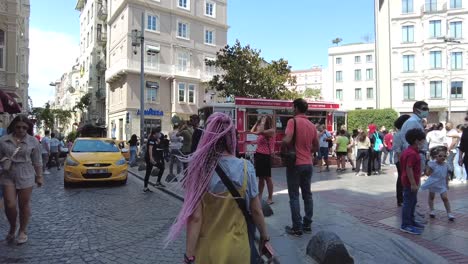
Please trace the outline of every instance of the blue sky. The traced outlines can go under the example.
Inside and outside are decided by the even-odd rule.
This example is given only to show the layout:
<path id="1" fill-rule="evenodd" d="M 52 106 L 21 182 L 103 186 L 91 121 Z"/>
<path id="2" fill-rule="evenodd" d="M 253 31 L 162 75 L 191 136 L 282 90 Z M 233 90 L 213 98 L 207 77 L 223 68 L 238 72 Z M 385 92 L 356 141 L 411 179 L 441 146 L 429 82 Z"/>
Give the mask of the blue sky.
<path id="1" fill-rule="evenodd" d="M 324 1 L 314 0 L 291 0 L 287 1 L 271 0 L 228 0 L 228 23 L 230 27 L 228 34 L 228 44 L 232 44 L 238 38 L 243 46 L 249 44 L 254 48 L 261 50 L 261 55 L 268 61 L 282 58 L 287 59 L 294 70 L 306 69 L 316 65 L 327 66 L 327 49 L 332 45 L 331 40 L 337 37 L 343 38 L 343 44 L 358 42 L 363 42 L 364 35 L 374 37 L 373 0 L 328 0 Z M 75 10 L 76 0 L 31 0 L 30 41 L 31 54 L 30 63 L 30 88 L 34 106 L 42 105 L 54 96 L 53 87 L 48 87 L 48 83 L 59 78 L 64 72 L 74 64 L 74 59 L 78 54 L 79 32 L 79 12 Z"/>

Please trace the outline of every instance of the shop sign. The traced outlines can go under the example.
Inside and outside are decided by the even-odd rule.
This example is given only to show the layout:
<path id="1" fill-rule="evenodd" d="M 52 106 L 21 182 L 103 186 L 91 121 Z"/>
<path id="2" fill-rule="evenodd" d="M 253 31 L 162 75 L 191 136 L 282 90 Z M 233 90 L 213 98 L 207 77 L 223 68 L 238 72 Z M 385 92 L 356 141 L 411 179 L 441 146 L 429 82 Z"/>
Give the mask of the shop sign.
<path id="1" fill-rule="evenodd" d="M 146 110 L 144 110 L 144 115 L 147 116 L 164 116 L 164 112 L 160 110 L 155 110 L 151 108 L 150 108 Z M 140 110 L 137 110 L 137 115 L 140 115 Z"/>

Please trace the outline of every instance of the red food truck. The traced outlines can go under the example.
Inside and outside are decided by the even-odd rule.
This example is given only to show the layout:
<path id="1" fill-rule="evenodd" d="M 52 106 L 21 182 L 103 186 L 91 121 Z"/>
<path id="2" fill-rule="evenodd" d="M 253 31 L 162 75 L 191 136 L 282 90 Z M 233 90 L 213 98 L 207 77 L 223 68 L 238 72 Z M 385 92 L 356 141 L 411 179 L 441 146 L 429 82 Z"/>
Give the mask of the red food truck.
<path id="1" fill-rule="evenodd" d="M 293 118 L 292 101 L 286 100 L 262 99 L 236 97 L 233 103 L 219 103 L 209 104 L 199 109 L 199 115 L 202 121 L 202 126 L 212 112 L 222 112 L 227 114 L 235 120 L 236 127 L 239 133 L 239 150 L 242 155 L 249 156 L 255 152 L 257 135 L 250 133 L 250 130 L 261 116 L 270 115 L 276 127 L 276 142 L 275 151 L 279 151 L 282 138 L 283 138 L 288 119 Z M 306 115 L 310 121 L 316 124 L 325 124 L 328 131 L 335 131 L 337 127 L 346 124 L 346 115 L 344 111 L 339 111 L 340 105 L 332 102 L 316 101 L 308 101 L 309 106 Z"/>

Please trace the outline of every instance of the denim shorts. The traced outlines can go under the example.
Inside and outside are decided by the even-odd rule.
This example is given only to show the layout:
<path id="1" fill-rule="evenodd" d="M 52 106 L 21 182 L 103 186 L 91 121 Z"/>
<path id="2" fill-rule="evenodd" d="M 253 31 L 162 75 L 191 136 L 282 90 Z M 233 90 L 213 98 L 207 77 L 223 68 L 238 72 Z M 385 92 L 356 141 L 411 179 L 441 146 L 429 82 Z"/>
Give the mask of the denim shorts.
<path id="1" fill-rule="evenodd" d="M 329 148 L 327 147 L 320 147 L 318 154 L 318 159 L 323 159 L 328 160 L 329 152 Z"/>

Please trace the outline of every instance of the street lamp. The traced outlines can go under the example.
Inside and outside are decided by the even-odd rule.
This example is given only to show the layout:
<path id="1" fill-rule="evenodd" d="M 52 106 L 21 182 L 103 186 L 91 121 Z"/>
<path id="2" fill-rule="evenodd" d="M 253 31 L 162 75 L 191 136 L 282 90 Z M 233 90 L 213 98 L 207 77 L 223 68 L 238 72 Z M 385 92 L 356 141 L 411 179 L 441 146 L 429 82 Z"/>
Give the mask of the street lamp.
<path id="1" fill-rule="evenodd" d="M 437 39 L 442 39 L 446 44 L 447 42 L 446 49 L 446 57 L 447 55 L 446 62 L 446 70 L 448 71 L 447 78 L 448 78 L 447 83 L 447 97 L 448 105 L 447 118 L 447 122 L 450 122 L 451 120 L 451 86 L 452 72 L 451 65 L 449 65 L 449 61 L 451 53 L 449 51 L 449 47 L 448 43 L 461 43 L 460 41 L 455 39 L 455 38 L 445 36 Z"/>
<path id="2" fill-rule="evenodd" d="M 144 15 L 144 11 L 141 16 L 141 27 L 140 31 L 138 30 L 132 30 L 131 36 L 132 38 L 132 45 L 134 49 L 134 54 L 137 54 L 137 50 L 136 47 L 140 46 L 140 146 L 143 147 L 144 143 L 144 21 L 145 23 Z"/>

